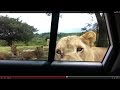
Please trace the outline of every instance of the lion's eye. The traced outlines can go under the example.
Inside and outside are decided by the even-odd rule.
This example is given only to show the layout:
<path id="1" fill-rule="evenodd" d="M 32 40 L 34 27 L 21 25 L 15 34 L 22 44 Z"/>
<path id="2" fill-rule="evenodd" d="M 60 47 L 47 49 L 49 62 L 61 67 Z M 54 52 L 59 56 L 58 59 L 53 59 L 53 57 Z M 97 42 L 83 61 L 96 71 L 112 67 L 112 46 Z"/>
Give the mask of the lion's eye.
<path id="1" fill-rule="evenodd" d="M 77 48 L 77 52 L 79 52 L 83 50 L 83 48 L 79 47 Z"/>
<path id="2" fill-rule="evenodd" d="M 57 49 L 59 50 L 56 50 L 57 55 L 58 54 L 61 54 L 61 50 Z"/>

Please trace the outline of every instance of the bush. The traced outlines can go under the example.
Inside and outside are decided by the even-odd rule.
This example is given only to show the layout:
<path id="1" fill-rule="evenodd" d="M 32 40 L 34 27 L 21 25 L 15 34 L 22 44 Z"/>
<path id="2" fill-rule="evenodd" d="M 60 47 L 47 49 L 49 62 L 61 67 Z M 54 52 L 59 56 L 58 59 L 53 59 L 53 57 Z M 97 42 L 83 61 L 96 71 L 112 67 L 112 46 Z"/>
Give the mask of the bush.
<path id="1" fill-rule="evenodd" d="M 7 42 L 4 40 L 0 40 L 0 46 L 7 46 Z"/>
<path id="2" fill-rule="evenodd" d="M 45 39 L 46 38 L 38 38 L 40 39 L 33 38 L 29 43 L 29 45 L 47 45 L 47 43 Z"/>

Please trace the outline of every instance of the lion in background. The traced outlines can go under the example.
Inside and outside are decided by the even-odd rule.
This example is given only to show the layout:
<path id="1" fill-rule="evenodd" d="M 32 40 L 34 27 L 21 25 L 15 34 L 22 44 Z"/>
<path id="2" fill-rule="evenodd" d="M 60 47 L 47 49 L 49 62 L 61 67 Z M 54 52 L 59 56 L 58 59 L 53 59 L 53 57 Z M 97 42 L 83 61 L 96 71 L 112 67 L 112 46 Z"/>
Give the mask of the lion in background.
<path id="1" fill-rule="evenodd" d="M 99 47 L 95 47 L 95 44 L 94 44 L 96 40 L 96 33 L 92 31 L 88 31 L 90 32 L 87 32 L 80 36 L 74 36 L 76 35 L 71 36 L 67 36 L 62 38 L 57 42 L 56 49 L 55 59 L 58 60 L 74 61 L 102 61 L 103 58 L 107 50 L 107 48 Z"/>

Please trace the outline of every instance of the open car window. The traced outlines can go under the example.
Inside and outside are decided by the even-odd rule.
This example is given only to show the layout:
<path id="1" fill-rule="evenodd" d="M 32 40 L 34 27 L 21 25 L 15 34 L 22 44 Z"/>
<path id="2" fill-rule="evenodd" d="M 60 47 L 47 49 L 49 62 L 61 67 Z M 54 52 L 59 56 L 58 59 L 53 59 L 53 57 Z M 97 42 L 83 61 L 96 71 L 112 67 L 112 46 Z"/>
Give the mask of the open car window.
<path id="1" fill-rule="evenodd" d="M 102 61 L 106 55 L 107 51 L 109 48 L 111 44 L 109 40 L 109 37 L 107 25 L 105 19 L 105 17 L 103 13 L 60 13 L 58 28 L 57 39 L 56 43 L 55 56 L 55 60 L 58 61 L 74 61 L 93 62 L 102 62 Z"/>

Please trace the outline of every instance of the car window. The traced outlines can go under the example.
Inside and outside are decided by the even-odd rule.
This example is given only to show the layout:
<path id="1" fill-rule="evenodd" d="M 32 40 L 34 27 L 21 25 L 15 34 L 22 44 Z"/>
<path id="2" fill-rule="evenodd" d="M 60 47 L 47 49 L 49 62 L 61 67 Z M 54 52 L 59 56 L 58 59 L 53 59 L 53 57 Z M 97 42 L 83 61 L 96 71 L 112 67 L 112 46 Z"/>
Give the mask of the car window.
<path id="1" fill-rule="evenodd" d="M 103 58 L 104 58 L 107 51 L 110 45 L 109 38 L 107 30 L 107 28 L 104 15 L 103 13 L 60 13 L 58 29 L 56 45 L 55 54 L 55 60 L 60 61 L 85 61 L 98 62 L 102 62 Z"/>
<path id="2" fill-rule="evenodd" d="M 47 60 L 48 58 L 49 47 L 50 35 L 51 20 L 51 16 L 50 16 L 46 13 L 0 13 L 0 60 Z"/>

